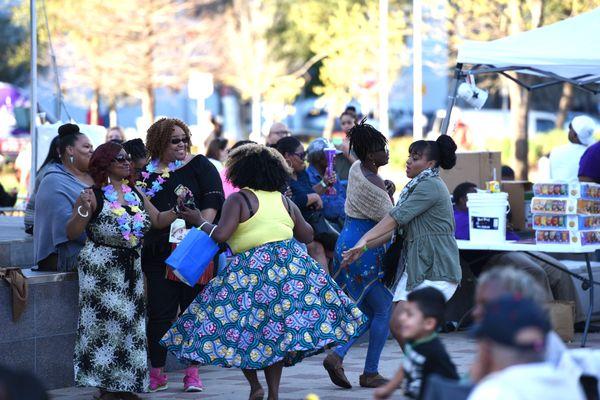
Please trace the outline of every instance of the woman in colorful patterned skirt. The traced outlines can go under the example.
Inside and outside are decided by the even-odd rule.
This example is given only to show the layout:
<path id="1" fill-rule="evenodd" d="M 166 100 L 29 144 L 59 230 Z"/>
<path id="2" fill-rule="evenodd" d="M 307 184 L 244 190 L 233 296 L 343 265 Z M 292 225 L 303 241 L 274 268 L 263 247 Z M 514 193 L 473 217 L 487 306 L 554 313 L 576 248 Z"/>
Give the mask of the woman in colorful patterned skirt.
<path id="1" fill-rule="evenodd" d="M 161 343 L 180 359 L 206 364 L 241 368 L 250 385 L 250 399 L 262 399 L 265 393 L 257 378 L 257 370 L 264 369 L 268 387 L 268 399 L 277 399 L 282 367 L 293 365 L 305 357 L 319 353 L 329 346 L 345 342 L 354 337 L 366 320 L 360 311 L 338 286 L 307 254 L 298 241 L 308 243 L 314 238 L 312 228 L 305 221 L 296 205 L 281 194 L 280 190 L 285 186 L 291 172 L 282 156 L 272 149 L 260 145 L 248 144 L 233 151 L 227 163 L 227 177 L 232 184 L 243 189 L 226 200 L 219 225 L 213 225 L 201 219 L 197 213 L 180 205 L 181 215 L 192 222 L 218 242 L 227 242 L 235 256 L 223 271 L 214 278 L 192 303 L 162 339 Z"/>

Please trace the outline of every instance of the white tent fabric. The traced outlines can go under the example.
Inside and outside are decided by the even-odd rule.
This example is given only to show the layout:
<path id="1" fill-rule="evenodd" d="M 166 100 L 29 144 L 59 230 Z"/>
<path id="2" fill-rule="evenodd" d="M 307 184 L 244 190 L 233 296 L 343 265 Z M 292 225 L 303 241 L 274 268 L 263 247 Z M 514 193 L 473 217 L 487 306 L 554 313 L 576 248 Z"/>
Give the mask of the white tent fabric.
<path id="1" fill-rule="evenodd" d="M 576 81 L 587 82 L 591 79 L 600 80 L 600 7 L 592 11 L 556 23 L 489 42 L 466 41 L 459 47 L 457 63 L 490 65 L 496 67 L 531 67 L 566 78 L 572 79 L 584 75 L 591 75 Z M 538 75 L 538 73 L 529 70 L 518 70 L 524 73 Z"/>

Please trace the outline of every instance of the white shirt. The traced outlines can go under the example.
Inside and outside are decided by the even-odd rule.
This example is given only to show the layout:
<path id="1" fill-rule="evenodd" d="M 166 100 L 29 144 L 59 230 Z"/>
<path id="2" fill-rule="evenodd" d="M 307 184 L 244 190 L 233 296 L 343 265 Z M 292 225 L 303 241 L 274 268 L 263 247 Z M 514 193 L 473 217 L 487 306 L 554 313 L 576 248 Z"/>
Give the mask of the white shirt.
<path id="1" fill-rule="evenodd" d="M 555 148 L 550 155 L 550 178 L 553 180 L 570 181 L 578 179 L 579 162 L 583 154 L 587 148 L 586 146 L 580 144 L 568 143 L 568 144 Z"/>
<path id="2" fill-rule="evenodd" d="M 220 173 L 224 170 L 224 166 L 223 163 L 217 160 L 210 158 L 207 159 L 216 167 L 216 168 L 219 173 Z"/>
<path id="3" fill-rule="evenodd" d="M 471 393 L 467 400 L 585 400 L 584 395 L 578 381 L 560 371 L 550 364 L 546 363 L 533 363 L 513 366 L 491 374 L 482 380 Z"/>

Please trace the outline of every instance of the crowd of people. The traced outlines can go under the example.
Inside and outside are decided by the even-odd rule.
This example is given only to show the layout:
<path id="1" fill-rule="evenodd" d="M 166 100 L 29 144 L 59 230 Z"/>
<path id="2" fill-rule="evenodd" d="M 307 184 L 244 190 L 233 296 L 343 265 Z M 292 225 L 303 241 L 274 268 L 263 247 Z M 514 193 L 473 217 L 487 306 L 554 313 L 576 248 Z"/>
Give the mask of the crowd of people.
<path id="1" fill-rule="evenodd" d="M 344 370 L 344 357 L 359 337 L 369 331 L 368 350 L 358 385 L 373 389 L 375 399 L 389 398 L 399 386 L 409 398 L 425 399 L 437 390 L 457 389 L 473 399 L 508 399 L 520 389 L 505 382 L 527 375 L 539 398 L 554 398 L 543 386 L 544 379 L 571 391 L 573 399 L 583 398 L 580 386 L 566 381 L 556 370 L 568 353 L 557 335 L 551 331 L 544 305 L 550 299 L 573 300 L 574 288 L 561 272 L 523 254 L 459 254 L 455 238 L 465 239 L 466 194 L 477 188 L 470 182 L 459 186 L 452 197 L 439 175 L 441 170 L 454 168 L 457 146 L 450 136 L 413 142 L 407 155 L 406 175 L 410 180 L 394 201 L 395 184 L 381 176 L 380 168 L 387 164 L 390 156 L 386 137 L 349 108 L 340 117 L 346 137 L 336 151 L 333 169 L 325 153 L 336 146 L 322 137 L 305 146 L 281 122 L 272 125 L 264 145 L 242 140 L 229 148 L 227 140 L 219 136 L 209 140 L 207 155 L 192 154 L 191 133 L 184 121 L 163 117 L 148 128 L 145 143 L 138 138 L 127 142 L 119 129 L 109 130 L 106 142 L 94 150 L 88 137 L 74 124 L 61 125 L 40 171 L 27 210 L 26 227 L 34 236 L 35 261 L 41 270 L 79 272 L 79 319 L 74 355 L 75 383 L 100 389 L 99 399 L 136 399 L 141 392 L 165 390 L 169 380 L 164 370 L 168 351 L 185 363 L 184 391 L 201 392 L 200 364 L 240 368 L 248 382 L 250 399 L 278 399 L 282 369 L 311 356 L 328 350 L 322 366 L 334 385 L 348 389 L 353 387 Z M 478 353 L 468 383 L 461 383 L 455 366 L 436 333 L 444 323 L 444 307 L 460 286 L 465 258 L 480 278 L 476 299 Z M 191 286 L 178 279 L 165 261 L 176 246 L 170 239 L 170 227 L 178 219 L 209 234 L 229 260 L 219 253 L 197 282 Z M 396 376 L 384 378 L 379 371 L 379 360 L 390 331 L 406 355 Z M 266 392 L 258 380 L 257 372 L 263 369 L 268 387 Z"/>

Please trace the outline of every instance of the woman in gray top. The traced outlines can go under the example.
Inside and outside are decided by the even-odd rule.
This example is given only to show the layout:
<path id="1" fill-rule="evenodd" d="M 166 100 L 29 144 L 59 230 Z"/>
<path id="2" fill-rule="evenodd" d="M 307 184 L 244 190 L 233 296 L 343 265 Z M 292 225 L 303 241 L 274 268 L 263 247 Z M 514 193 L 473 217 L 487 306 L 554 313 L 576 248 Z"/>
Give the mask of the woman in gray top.
<path id="1" fill-rule="evenodd" d="M 450 195 L 444 183 L 439 176 L 439 168 L 450 169 L 456 164 L 456 145 L 450 136 L 442 135 L 435 141 L 416 141 L 410 145 L 406 171 L 407 175 L 411 180 L 402 191 L 397 205 L 375 226 L 364 235 L 355 246 L 344 253 L 344 261 L 350 263 L 360 258 L 364 251 L 384 243 L 395 230 L 401 237 L 403 242 L 401 255 L 396 276 L 394 295 L 395 307 L 390 324 L 395 337 L 400 342 L 399 319 L 403 303 L 410 291 L 423 286 L 431 286 L 442 291 L 447 301 L 454 294 L 461 279 L 461 273 L 458 250 L 454 235 L 455 226 Z"/>
<path id="2" fill-rule="evenodd" d="M 61 163 L 51 163 L 40 185 L 35 198 L 34 222 L 33 231 L 34 257 L 39 270 L 52 271 L 70 271 L 76 269 L 77 257 L 85 242 L 86 236 L 84 232 L 78 238 L 71 240 L 67 237 L 66 225 L 72 213 L 73 207 L 82 190 L 93 185 L 93 181 L 88 172 L 88 165 L 93 149 L 91 141 L 75 124 L 64 124 L 58 128 L 59 140 L 59 150 Z"/>

